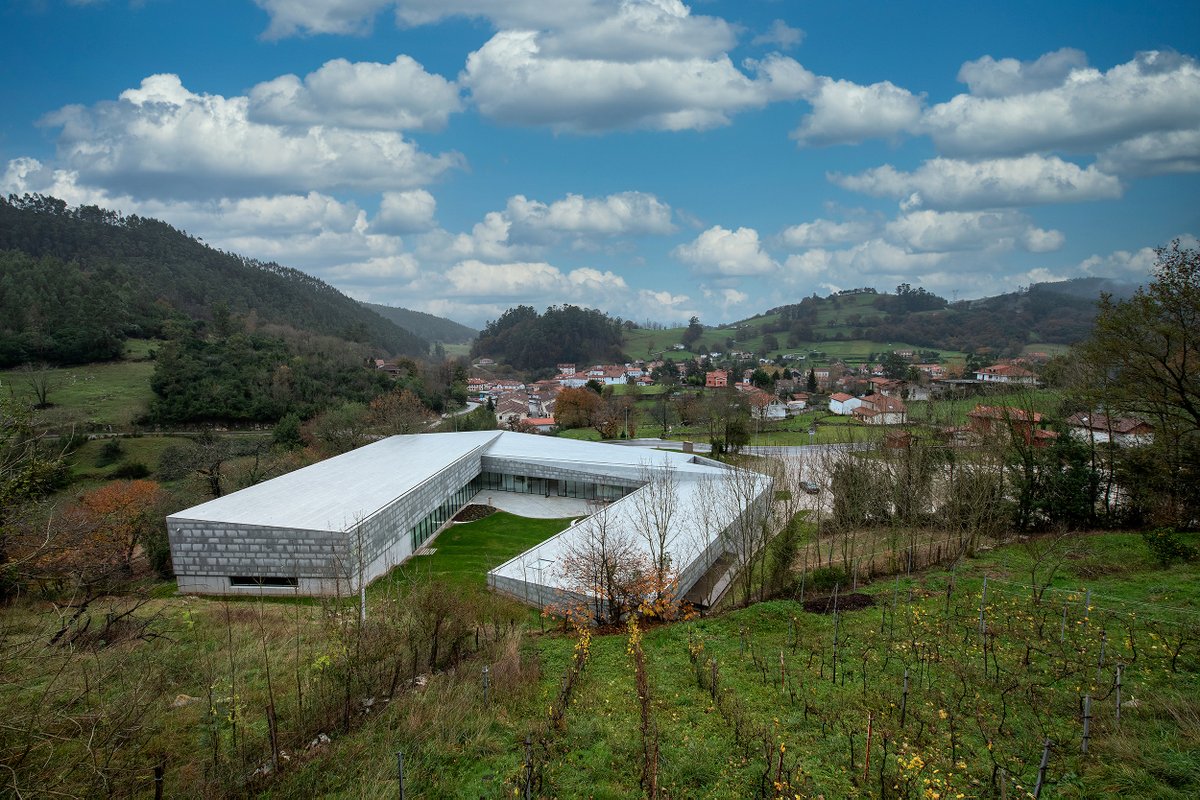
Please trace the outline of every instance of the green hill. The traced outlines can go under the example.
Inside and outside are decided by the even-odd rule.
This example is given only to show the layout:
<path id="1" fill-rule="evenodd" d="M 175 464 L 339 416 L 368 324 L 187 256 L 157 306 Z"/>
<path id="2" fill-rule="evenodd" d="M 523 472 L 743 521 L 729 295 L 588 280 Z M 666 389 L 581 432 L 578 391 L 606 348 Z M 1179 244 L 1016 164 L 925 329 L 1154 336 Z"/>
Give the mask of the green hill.
<path id="1" fill-rule="evenodd" d="M 165 322 L 174 317 L 209 321 L 221 307 L 237 317 L 367 345 L 381 354 L 419 356 L 428 352 L 428 342 L 367 309 L 329 285 L 298 270 L 222 252 L 158 220 L 120 214 L 92 206 L 72 207 L 50 196 L 0 197 L 0 367 L 27 362 L 82 363 L 119 357 L 124 339 L 163 336 Z"/>
<path id="2" fill-rule="evenodd" d="M 418 311 L 402 308 L 363 302 L 363 305 L 404 329 L 430 342 L 440 342 L 444 344 L 462 344 L 470 342 L 477 335 L 478 331 L 449 319 Z"/>
<path id="3" fill-rule="evenodd" d="M 1133 287 L 1096 277 L 1063 282 L 1035 284 L 1019 291 L 971 301 L 950 302 L 918 287 L 900 286 L 896 295 L 863 288 L 824 297 L 813 296 L 728 324 L 707 328 L 690 352 L 739 350 L 773 357 L 781 353 L 819 351 L 827 357 L 856 362 L 896 349 L 937 352 L 944 359 L 956 360 L 969 352 L 989 353 L 995 356 L 1014 356 L 1031 349 L 1053 352 L 1082 340 L 1090 333 L 1101 291 L 1126 297 Z M 637 358 L 670 351 L 682 338 L 685 327 L 665 329 L 638 329 L 625 332 L 624 350 Z"/>

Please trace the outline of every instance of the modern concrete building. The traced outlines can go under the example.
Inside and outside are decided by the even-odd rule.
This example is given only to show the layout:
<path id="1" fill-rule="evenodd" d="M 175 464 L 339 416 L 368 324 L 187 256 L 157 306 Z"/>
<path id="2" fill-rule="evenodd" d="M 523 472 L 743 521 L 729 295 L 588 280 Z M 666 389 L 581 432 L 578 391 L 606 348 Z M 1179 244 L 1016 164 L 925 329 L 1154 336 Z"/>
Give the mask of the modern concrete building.
<path id="1" fill-rule="evenodd" d="M 327 594 L 352 592 L 408 559 L 438 533 L 462 507 L 497 492 L 518 492 L 601 501 L 603 524 L 643 545 L 648 484 L 659 478 L 672 486 L 675 510 L 664 530 L 664 542 L 685 593 L 736 540 L 727 534 L 739 525 L 757 524 L 769 496 L 770 480 L 754 473 L 737 472 L 702 456 L 499 431 L 394 436 L 167 517 L 174 568 L 180 592 L 223 594 Z M 538 604 L 565 597 L 572 582 L 562 571 L 562 555 L 597 523 L 594 515 L 488 573 L 489 584 L 500 591 Z"/>

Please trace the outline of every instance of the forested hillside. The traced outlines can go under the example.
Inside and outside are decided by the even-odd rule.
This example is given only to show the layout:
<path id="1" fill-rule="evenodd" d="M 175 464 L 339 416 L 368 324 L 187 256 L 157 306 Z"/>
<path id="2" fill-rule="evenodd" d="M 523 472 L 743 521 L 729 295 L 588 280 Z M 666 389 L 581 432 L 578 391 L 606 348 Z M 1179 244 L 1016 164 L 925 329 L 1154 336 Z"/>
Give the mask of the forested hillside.
<path id="1" fill-rule="evenodd" d="M 763 332 L 775 334 L 790 347 L 832 340 L 863 339 L 884 342 L 900 341 L 937 350 L 976 351 L 986 348 L 998 353 L 1020 353 L 1023 346 L 1032 342 L 1070 344 L 1086 339 L 1092 328 L 1101 291 L 1127 292 L 1128 288 L 1095 278 L 1075 281 L 1036 284 L 1024 290 L 973 301 L 950 302 L 919 287 L 901 285 L 895 295 L 866 290 L 820 298 L 814 295 L 798 303 L 774 308 L 762 317 L 748 320 L 752 324 L 761 319 Z"/>
<path id="2" fill-rule="evenodd" d="M 445 344 L 460 344 L 469 342 L 479 333 L 473 329 L 449 319 L 409 309 L 363 302 L 363 305 L 406 330 L 430 342 L 441 342 Z"/>
<path id="3" fill-rule="evenodd" d="M 520 306 L 508 310 L 496 320 L 489 322 L 472 347 L 472 356 L 489 356 L 520 369 L 545 370 L 559 363 L 568 362 L 580 365 L 623 360 L 622 345 L 626 323 L 597 310 L 580 308 L 572 305 L 551 306 L 541 316 L 531 306 Z"/>
<path id="4" fill-rule="evenodd" d="M 0 198 L 0 367 L 31 361 L 79 363 L 118 356 L 124 337 L 161 337 L 165 321 L 176 316 L 209 321 L 215 309 L 223 307 L 236 316 L 363 344 L 387 355 L 425 355 L 429 343 L 365 308 L 326 283 L 297 270 L 218 251 L 160 221 L 86 206 L 73 208 L 56 198 L 26 195 Z"/>

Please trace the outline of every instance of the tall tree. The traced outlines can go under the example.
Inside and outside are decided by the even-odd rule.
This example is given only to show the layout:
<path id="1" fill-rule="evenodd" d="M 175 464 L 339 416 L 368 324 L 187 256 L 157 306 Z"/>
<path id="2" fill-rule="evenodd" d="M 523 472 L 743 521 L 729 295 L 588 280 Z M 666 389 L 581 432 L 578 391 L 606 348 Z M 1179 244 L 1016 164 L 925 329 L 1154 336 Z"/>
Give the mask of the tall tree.
<path id="1" fill-rule="evenodd" d="M 1161 421 L 1182 432 L 1200 433 L 1200 250 L 1182 247 L 1177 239 L 1170 247 L 1158 249 L 1154 277 L 1148 287 L 1141 288 L 1127 301 L 1115 301 L 1107 294 L 1102 296 L 1095 328 L 1091 337 L 1082 347 L 1083 356 L 1108 379 L 1102 387 L 1104 401 L 1124 411 L 1144 414 Z"/>
<path id="2" fill-rule="evenodd" d="M 418 433 L 426 429 L 433 419 L 433 415 L 416 394 L 407 389 L 399 388 L 372 400 L 369 407 L 371 422 L 378 426 L 381 432 L 387 435 L 397 435 Z"/>
<path id="3" fill-rule="evenodd" d="M 1155 432 L 1150 459 L 1131 452 L 1125 472 L 1134 484 L 1156 486 L 1161 490 L 1146 503 L 1145 511 L 1159 522 L 1191 525 L 1200 521 L 1200 377 L 1200 249 L 1184 246 L 1177 240 L 1168 247 L 1158 249 L 1152 281 L 1126 301 L 1116 301 L 1108 295 L 1102 297 L 1093 334 L 1080 348 L 1087 383 L 1077 391 L 1085 406 L 1139 416 L 1154 424 Z"/>

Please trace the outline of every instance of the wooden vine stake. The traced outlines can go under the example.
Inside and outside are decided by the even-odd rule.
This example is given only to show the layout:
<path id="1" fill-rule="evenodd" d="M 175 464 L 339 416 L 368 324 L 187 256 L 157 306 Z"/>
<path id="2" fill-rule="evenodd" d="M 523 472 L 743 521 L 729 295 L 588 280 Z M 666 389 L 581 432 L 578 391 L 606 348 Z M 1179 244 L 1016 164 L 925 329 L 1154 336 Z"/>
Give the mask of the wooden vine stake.
<path id="1" fill-rule="evenodd" d="M 979 623 L 979 632 L 982 642 L 985 632 L 985 612 L 987 593 L 987 577 L 984 575 L 980 602 Z"/>
<path id="2" fill-rule="evenodd" d="M 1083 703 L 1083 732 L 1081 748 L 1081 752 L 1085 754 L 1088 752 L 1090 733 L 1090 727 L 1091 713 L 1090 709 L 1091 701 L 1090 695 L 1085 695 Z"/>
<path id="3" fill-rule="evenodd" d="M 838 649 L 839 627 L 840 620 L 838 612 L 838 595 L 839 585 L 835 584 L 833 599 L 834 629 L 834 635 L 831 666 L 831 674 L 832 682 L 836 685 L 837 677 L 837 663 Z"/>
<path id="4" fill-rule="evenodd" d="M 866 741 L 864 757 L 865 763 L 863 781 L 865 786 L 869 778 L 870 754 L 871 750 L 873 711 L 868 712 Z"/>
<path id="5" fill-rule="evenodd" d="M 1045 779 L 1045 775 L 1048 765 L 1049 755 L 1052 742 L 1048 737 L 1044 741 L 1043 752 L 1038 772 L 1037 782 L 1034 791 L 1034 798 L 1037 800 L 1040 796 Z"/>
<path id="6" fill-rule="evenodd" d="M 1116 668 L 1116 685 L 1115 689 L 1116 711 L 1116 723 L 1119 728 L 1120 723 L 1121 707 L 1122 673 L 1123 665 L 1118 664 Z"/>

